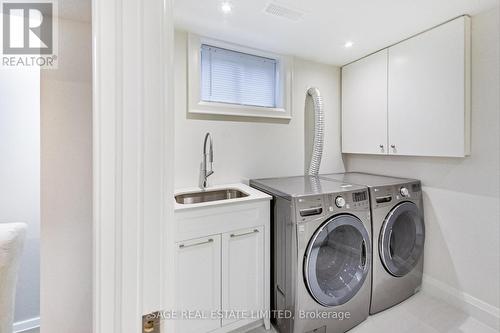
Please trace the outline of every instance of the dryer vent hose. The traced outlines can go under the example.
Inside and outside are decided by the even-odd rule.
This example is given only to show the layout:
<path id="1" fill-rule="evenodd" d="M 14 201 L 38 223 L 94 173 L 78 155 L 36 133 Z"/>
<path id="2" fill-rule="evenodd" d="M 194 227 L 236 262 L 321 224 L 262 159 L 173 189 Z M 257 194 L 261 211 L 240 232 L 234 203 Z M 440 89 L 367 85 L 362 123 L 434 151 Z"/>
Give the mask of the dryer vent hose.
<path id="1" fill-rule="evenodd" d="M 306 174 L 313 176 L 317 176 L 319 172 L 321 162 L 324 143 L 324 115 L 323 100 L 321 96 L 320 92 L 318 88 L 308 88 L 307 94 L 312 98 L 314 110 L 314 134 L 312 151 L 310 164 Z"/>

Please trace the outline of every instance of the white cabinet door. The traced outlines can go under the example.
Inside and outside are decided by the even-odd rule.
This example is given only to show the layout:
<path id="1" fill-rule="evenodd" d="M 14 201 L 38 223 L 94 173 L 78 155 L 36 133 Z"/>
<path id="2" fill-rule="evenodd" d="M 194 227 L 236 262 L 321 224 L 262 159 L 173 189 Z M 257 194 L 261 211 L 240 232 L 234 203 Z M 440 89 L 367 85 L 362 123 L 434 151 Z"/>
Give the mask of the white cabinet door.
<path id="1" fill-rule="evenodd" d="M 388 114 L 390 154 L 428 156 L 452 156 L 461 157 L 469 154 L 469 85 L 470 25 L 468 17 L 461 17 L 409 39 L 389 48 L 388 103 Z"/>
<path id="2" fill-rule="evenodd" d="M 386 49 L 347 65 L 342 68 L 342 153 L 387 154 L 387 49 Z"/>
<path id="3" fill-rule="evenodd" d="M 255 228 L 240 230 L 222 235 L 222 256 L 223 260 L 222 269 L 222 307 L 223 311 L 250 311 L 258 311 L 264 309 L 264 274 L 265 270 L 264 263 L 264 227 L 255 227 Z M 225 318 L 222 325 L 226 325 L 239 319 L 237 318 Z"/>
<path id="4" fill-rule="evenodd" d="M 194 333 L 207 332 L 221 327 L 221 320 L 210 316 L 212 311 L 220 311 L 221 307 L 221 235 L 214 235 L 182 242 L 176 244 L 176 301 L 179 318 L 176 322 L 176 332 L 181 333 Z M 190 311 L 189 315 L 193 319 L 186 319 L 187 311 Z M 201 315 L 210 317 L 207 319 L 200 319 Z"/>

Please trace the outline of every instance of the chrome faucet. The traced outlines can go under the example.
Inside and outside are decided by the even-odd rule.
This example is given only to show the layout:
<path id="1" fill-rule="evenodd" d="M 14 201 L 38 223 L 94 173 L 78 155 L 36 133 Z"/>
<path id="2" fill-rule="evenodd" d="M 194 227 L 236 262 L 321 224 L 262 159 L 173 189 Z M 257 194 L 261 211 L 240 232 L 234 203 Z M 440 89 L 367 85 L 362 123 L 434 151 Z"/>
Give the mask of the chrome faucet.
<path id="1" fill-rule="evenodd" d="M 207 181 L 208 177 L 214 173 L 213 168 L 213 143 L 211 135 L 209 132 L 207 132 L 204 139 L 203 148 L 203 157 L 201 171 L 200 184 L 200 188 L 202 189 L 206 189 L 207 185 Z M 210 163 L 210 170 L 208 170 L 207 163 L 207 156 L 208 158 L 208 163 Z M 209 151 L 207 154 L 207 143 L 209 140 Z"/>

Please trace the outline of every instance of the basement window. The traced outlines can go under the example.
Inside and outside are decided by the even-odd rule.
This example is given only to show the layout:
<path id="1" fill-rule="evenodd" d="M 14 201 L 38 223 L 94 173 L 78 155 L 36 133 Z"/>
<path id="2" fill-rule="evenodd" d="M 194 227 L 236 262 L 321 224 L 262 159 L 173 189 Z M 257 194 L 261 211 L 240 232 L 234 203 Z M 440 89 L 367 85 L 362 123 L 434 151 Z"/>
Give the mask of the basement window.
<path id="1" fill-rule="evenodd" d="M 201 44 L 201 96 L 203 101 L 210 102 L 215 102 L 271 108 L 275 108 L 277 103 L 276 84 L 278 78 L 277 67 L 277 60 L 253 55 L 225 49 L 213 46 Z"/>
<path id="2" fill-rule="evenodd" d="M 289 101 L 291 81 L 290 66 L 290 60 L 286 57 L 231 44 L 189 35 L 189 113 L 196 113 L 258 117 L 291 118 L 290 105 Z"/>

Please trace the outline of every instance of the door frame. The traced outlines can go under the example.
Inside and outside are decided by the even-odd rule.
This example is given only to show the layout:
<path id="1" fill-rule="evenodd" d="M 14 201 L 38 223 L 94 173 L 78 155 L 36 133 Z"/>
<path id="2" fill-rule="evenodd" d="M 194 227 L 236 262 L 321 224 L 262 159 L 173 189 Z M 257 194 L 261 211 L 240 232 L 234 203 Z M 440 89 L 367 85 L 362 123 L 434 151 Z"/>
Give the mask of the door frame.
<path id="1" fill-rule="evenodd" d="M 171 0 L 92 0 L 93 88 L 93 333 L 133 333 L 142 332 L 142 315 L 171 308 L 173 303 L 172 282 L 173 242 L 173 155 L 174 151 L 173 92 L 173 29 Z"/>

